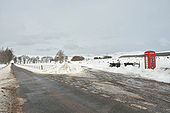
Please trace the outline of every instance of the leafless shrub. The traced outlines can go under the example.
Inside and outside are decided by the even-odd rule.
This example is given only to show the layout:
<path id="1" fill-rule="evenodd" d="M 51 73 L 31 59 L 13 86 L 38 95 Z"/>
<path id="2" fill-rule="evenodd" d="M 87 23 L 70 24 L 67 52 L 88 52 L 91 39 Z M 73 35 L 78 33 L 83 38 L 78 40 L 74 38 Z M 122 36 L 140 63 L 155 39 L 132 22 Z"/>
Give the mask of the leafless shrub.
<path id="1" fill-rule="evenodd" d="M 94 57 L 94 59 L 108 59 L 113 57 L 111 56 L 105 56 L 101 57 Z"/>
<path id="2" fill-rule="evenodd" d="M 70 60 L 73 61 L 83 61 L 85 58 L 82 56 L 75 56 Z"/>
<path id="3" fill-rule="evenodd" d="M 108 59 L 112 58 L 112 56 L 104 56 L 103 59 Z"/>

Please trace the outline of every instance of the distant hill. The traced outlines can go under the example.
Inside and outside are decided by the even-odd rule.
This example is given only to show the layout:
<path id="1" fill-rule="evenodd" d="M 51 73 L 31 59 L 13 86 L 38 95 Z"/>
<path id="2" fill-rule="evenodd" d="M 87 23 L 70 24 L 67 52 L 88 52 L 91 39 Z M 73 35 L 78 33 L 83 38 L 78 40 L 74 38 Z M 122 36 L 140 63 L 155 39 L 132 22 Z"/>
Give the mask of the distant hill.
<path id="1" fill-rule="evenodd" d="M 124 55 L 119 57 L 119 58 L 132 57 L 144 57 L 144 54 L 140 54 L 142 55 Z M 162 52 L 160 53 L 156 53 L 156 56 L 170 56 L 170 52 Z"/>

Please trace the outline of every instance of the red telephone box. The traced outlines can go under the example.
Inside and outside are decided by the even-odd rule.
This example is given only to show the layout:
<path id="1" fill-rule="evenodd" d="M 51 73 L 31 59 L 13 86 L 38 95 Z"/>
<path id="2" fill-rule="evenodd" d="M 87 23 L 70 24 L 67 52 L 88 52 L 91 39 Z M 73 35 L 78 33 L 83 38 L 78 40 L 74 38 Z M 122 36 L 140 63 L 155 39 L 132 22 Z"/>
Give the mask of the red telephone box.
<path id="1" fill-rule="evenodd" d="M 155 51 L 146 51 L 144 54 L 145 65 L 145 69 L 152 69 L 156 68 L 156 58 Z"/>

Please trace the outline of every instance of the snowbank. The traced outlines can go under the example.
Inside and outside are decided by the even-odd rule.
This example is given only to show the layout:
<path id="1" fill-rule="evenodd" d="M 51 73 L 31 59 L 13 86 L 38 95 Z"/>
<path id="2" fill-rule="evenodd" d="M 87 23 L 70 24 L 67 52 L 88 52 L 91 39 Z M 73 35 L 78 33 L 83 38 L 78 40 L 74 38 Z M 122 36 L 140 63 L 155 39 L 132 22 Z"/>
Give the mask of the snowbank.
<path id="1" fill-rule="evenodd" d="M 15 87 L 16 83 L 16 79 L 12 75 L 10 72 L 10 66 L 8 66 L 2 69 L 0 69 L 0 111 L 3 112 L 7 112 L 5 113 L 9 112 L 9 110 L 11 102 L 11 96 L 10 91 L 11 87 Z"/>
<path id="2" fill-rule="evenodd" d="M 46 74 L 48 73 L 43 70 L 48 70 L 46 69 L 50 68 L 56 64 L 46 63 L 38 63 L 36 64 L 20 64 L 22 65 L 18 64 L 14 64 L 17 66 L 24 69 L 29 70 L 36 73 Z"/>
<path id="3" fill-rule="evenodd" d="M 62 64 L 58 64 L 53 66 L 54 67 L 49 68 L 46 70 L 44 70 L 45 72 L 53 74 L 70 74 L 79 73 L 83 70 L 82 69 L 80 65 L 76 65 L 72 63 L 66 63 Z"/>
<path id="4" fill-rule="evenodd" d="M 72 74 L 79 73 L 83 70 L 82 69 L 80 65 L 77 65 L 73 63 L 65 63 L 59 64 L 61 63 L 51 64 L 47 64 L 43 63 L 45 64 L 32 64 L 20 65 L 16 65 L 18 66 L 25 69 L 38 73 L 45 74 Z"/>
<path id="5" fill-rule="evenodd" d="M 4 64 L 0 64 L 0 69 L 1 69 L 7 65 Z"/>

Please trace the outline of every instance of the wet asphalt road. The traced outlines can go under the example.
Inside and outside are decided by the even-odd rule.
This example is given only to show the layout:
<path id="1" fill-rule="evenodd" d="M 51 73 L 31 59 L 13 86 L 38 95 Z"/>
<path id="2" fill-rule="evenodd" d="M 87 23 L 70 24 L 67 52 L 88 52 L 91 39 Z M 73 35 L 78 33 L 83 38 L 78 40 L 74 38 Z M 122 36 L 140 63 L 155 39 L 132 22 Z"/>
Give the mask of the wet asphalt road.
<path id="1" fill-rule="evenodd" d="M 65 82 L 61 82 L 57 75 L 54 80 L 53 79 L 49 77 L 36 74 L 24 69 L 15 66 L 11 66 L 17 79 L 20 87 L 17 90 L 17 95 L 18 97 L 26 99 L 26 101 L 23 106 L 23 112 L 26 113 L 142 113 L 153 112 L 152 110 L 148 110 L 140 109 L 130 106 L 129 104 L 116 101 L 109 98 L 103 97 L 102 96 L 91 93 L 85 90 L 81 90 L 80 88 L 76 88 L 69 84 L 72 84 L 68 82 L 67 81 L 67 85 Z M 99 79 L 103 79 L 102 75 Z M 139 93 L 144 93 L 140 91 L 139 89 Z M 100 73 L 103 74 L 107 74 L 105 73 Z M 132 83 L 136 84 L 135 82 Z M 96 74 L 94 71 L 93 74 L 95 73 Z"/>

